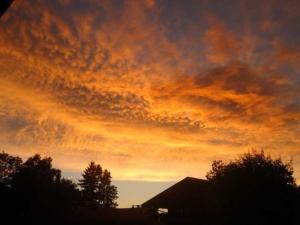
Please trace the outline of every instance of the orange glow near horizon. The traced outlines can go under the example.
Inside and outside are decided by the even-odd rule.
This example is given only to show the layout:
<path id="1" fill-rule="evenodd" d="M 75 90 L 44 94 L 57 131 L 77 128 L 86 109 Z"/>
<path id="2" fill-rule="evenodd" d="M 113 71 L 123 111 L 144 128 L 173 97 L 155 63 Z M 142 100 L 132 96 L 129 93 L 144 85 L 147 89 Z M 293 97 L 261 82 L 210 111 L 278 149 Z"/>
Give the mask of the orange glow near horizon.
<path id="1" fill-rule="evenodd" d="M 256 1 L 247 1 L 249 5 L 233 4 L 229 7 L 224 1 L 157 1 L 153 0 L 109 1 L 80 0 L 30 1 L 16 1 L 0 21 L 0 149 L 24 157 L 37 153 L 53 157 L 55 165 L 65 171 L 80 172 L 92 159 L 111 171 L 114 179 L 121 180 L 156 181 L 174 181 L 186 176 L 204 177 L 214 159 L 230 160 L 252 149 L 262 149 L 276 157 L 280 156 L 285 160 L 293 159 L 296 177 L 300 179 L 300 48 L 300 36 L 298 28 L 300 4 L 296 0 L 283 5 L 278 1 L 263 5 Z"/>

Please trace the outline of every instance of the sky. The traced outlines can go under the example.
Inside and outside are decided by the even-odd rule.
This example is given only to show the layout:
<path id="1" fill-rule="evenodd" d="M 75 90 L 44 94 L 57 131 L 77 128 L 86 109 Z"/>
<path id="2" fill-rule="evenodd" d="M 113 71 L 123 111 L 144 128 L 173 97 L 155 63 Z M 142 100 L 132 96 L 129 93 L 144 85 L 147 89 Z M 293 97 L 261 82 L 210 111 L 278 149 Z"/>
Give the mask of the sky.
<path id="1" fill-rule="evenodd" d="M 263 2 L 256 0 L 122 0 L 16 0 L 0 22 L 0 149 L 25 158 L 35 153 L 52 157 L 54 165 L 62 170 L 66 177 L 78 177 L 91 160 L 110 170 L 120 192 L 120 206 L 125 207 L 140 203 L 177 181 L 187 176 L 204 178 L 213 160 L 231 160 L 252 149 L 263 150 L 274 157 L 281 157 L 285 160 L 293 160 L 295 176 L 300 182 L 300 19 L 300 2 L 296 0 L 268 0 Z"/>

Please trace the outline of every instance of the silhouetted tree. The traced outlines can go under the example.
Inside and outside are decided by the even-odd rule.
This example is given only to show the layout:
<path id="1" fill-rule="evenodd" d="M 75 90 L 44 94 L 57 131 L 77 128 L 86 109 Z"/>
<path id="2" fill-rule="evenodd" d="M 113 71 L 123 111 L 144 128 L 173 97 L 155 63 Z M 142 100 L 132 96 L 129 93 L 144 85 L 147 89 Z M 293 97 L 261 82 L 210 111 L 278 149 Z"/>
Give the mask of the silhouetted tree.
<path id="1" fill-rule="evenodd" d="M 22 163 L 22 159 L 21 158 L 12 156 L 4 152 L 3 152 L 1 153 L 0 154 L 0 185 L 5 186 L 10 186 L 10 185 L 12 178 L 16 172 L 17 172 L 20 167 Z"/>
<path id="2" fill-rule="evenodd" d="M 101 165 L 91 162 L 87 168 L 84 171 L 82 175 L 83 179 L 78 182 L 82 189 L 83 198 L 86 205 L 95 207 L 110 208 L 116 207 L 117 203 L 115 201 L 117 198 L 117 188 L 111 184 L 111 176 L 109 171 L 105 170 L 103 171 Z"/>
<path id="3" fill-rule="evenodd" d="M 0 152 L 0 200 L 0 213 L 1 217 L 0 217 L 2 221 L 5 221 L 6 217 L 8 219 L 12 217 L 13 215 L 13 210 L 15 207 L 15 203 L 14 199 L 15 199 L 11 189 L 11 183 L 12 179 L 15 174 L 19 169 L 22 163 L 22 162 L 21 158 L 12 156 L 6 153 L 2 152 L 1 154 Z"/>
<path id="4" fill-rule="evenodd" d="M 101 165 L 97 165 L 93 162 L 91 162 L 87 168 L 84 171 L 82 175 L 83 179 L 79 180 L 79 184 L 82 189 L 83 199 L 84 199 L 84 203 L 89 206 L 95 206 L 99 205 L 99 201 L 101 200 L 101 196 L 98 196 L 98 187 L 101 181 L 102 171 Z"/>
<path id="5" fill-rule="evenodd" d="M 295 194 L 296 186 L 291 162 L 285 163 L 279 158 L 273 159 L 262 152 L 258 153 L 256 152 L 244 154 L 238 160 L 225 163 L 222 161 L 214 161 L 212 165 L 212 170 L 207 173 L 207 178 L 212 184 L 216 200 L 215 213 L 219 215 L 214 218 L 219 218 L 218 224 L 247 224 L 251 225 L 260 224 L 291 224 L 294 216 Z"/>
<path id="6" fill-rule="evenodd" d="M 76 206 L 80 200 L 80 196 L 75 184 L 72 181 L 61 178 L 61 171 L 52 167 L 52 158 L 43 158 L 39 155 L 35 155 L 27 160 L 14 175 L 11 183 L 12 191 L 15 203 L 14 210 L 16 214 L 16 218 L 20 221 L 23 221 L 30 224 L 40 224 L 42 220 L 44 224 L 52 224 L 60 221 L 66 223 L 69 219 L 71 217 L 72 211 Z"/>
<path id="7" fill-rule="evenodd" d="M 41 156 L 37 154 L 27 159 L 22 165 L 19 170 L 15 175 L 13 179 L 13 184 L 16 185 L 19 183 L 23 185 L 39 185 L 39 186 L 43 185 L 47 185 L 60 182 L 61 178 L 61 171 L 58 169 L 52 168 L 52 160 L 50 157 L 46 158 L 41 158 Z"/>
<path id="8" fill-rule="evenodd" d="M 101 182 L 99 185 L 99 193 L 102 193 L 103 197 L 102 196 L 102 201 L 101 206 L 104 208 L 113 208 L 117 207 L 117 205 L 116 201 L 118 197 L 118 194 L 116 186 L 112 185 L 111 182 L 111 175 L 109 171 L 105 169 L 101 178 Z"/>
<path id="9" fill-rule="evenodd" d="M 117 196 L 117 188 L 111 184 L 111 173 L 107 170 L 102 170 L 101 166 L 92 162 L 84 172 L 80 184 L 82 191 L 78 189 L 76 184 L 70 180 L 61 177 L 61 170 L 52 167 L 52 159 L 48 157 L 43 158 L 37 154 L 29 158 L 23 163 L 20 157 L 15 157 L 3 152 L 0 155 L 0 223 L 16 224 L 20 223 L 27 224 L 66 224 L 98 224 L 101 219 L 99 216 L 94 217 L 89 207 L 84 207 L 85 205 L 106 208 L 112 208 L 117 206 L 116 202 Z"/>

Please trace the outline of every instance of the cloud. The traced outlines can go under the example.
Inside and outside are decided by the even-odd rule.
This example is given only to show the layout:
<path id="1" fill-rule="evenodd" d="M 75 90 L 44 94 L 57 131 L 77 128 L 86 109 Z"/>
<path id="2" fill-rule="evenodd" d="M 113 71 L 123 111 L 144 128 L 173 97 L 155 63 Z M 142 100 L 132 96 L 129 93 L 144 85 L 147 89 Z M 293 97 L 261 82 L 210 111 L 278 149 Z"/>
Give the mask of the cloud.
<path id="1" fill-rule="evenodd" d="M 275 59 L 277 59 L 277 62 L 281 64 L 284 64 L 292 66 L 296 66 L 298 67 L 295 67 L 299 69 L 298 64 L 300 57 L 299 50 L 297 49 L 292 49 L 286 46 L 285 45 L 282 41 L 278 40 L 275 40 L 273 43 L 274 47 Z"/>
<path id="2" fill-rule="evenodd" d="M 227 65 L 223 67 L 218 67 L 208 72 L 208 74 L 199 77 L 198 84 L 203 87 L 208 86 L 220 86 L 221 89 L 231 91 L 238 94 L 247 94 L 268 95 L 272 95 L 274 92 L 273 88 L 275 88 L 280 85 L 276 85 L 272 78 L 266 77 L 266 75 L 258 74 L 255 70 L 244 64 L 239 62 L 235 62 Z"/>
<path id="3" fill-rule="evenodd" d="M 168 180 L 187 175 L 203 176 L 209 167 L 211 160 L 216 158 L 227 159 L 255 147 L 286 157 L 297 154 L 299 145 L 299 76 L 299 56 L 297 46 L 299 40 L 296 27 L 298 3 L 292 2 L 283 6 L 280 2 L 274 2 L 271 7 L 263 6 L 257 1 L 252 1 L 245 6 L 238 4 L 227 5 L 221 2 L 173 1 L 127 1 L 63 0 L 51 1 L 40 0 L 36 1 L 17 1 L 2 20 L 0 43 L 0 140 L 8 151 L 26 156 L 36 151 L 52 156 L 63 169 L 79 171 L 91 160 L 98 160 L 111 170 L 118 179 Z M 293 30 L 286 33 L 284 29 Z M 176 171 L 169 173 L 176 167 Z"/>
<path id="4" fill-rule="evenodd" d="M 215 63 L 225 63 L 232 60 L 237 57 L 237 56 L 242 50 L 242 44 L 240 40 L 231 32 L 226 29 L 223 25 L 219 24 L 213 24 L 206 32 L 204 35 L 203 39 L 204 43 L 208 46 L 206 52 L 206 57 L 210 62 Z"/>

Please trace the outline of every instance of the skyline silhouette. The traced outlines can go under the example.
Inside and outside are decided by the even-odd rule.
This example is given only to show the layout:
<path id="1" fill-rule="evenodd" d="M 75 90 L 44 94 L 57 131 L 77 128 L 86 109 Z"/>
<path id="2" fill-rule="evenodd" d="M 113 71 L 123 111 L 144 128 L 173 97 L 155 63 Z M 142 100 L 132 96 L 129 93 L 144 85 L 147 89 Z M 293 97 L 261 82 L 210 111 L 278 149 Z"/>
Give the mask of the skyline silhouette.
<path id="1" fill-rule="evenodd" d="M 159 224 L 164 225 L 187 224 L 191 225 L 202 224 L 221 224 L 228 225 L 245 223 L 251 225 L 257 224 L 272 225 L 280 224 L 293 225 L 298 224 L 298 216 L 300 196 L 300 186 L 296 185 L 291 162 L 285 162 L 280 158 L 273 158 L 263 152 L 253 151 L 242 155 L 237 159 L 226 162 L 219 160 L 213 160 L 211 170 L 207 172 L 206 179 L 187 177 L 142 203 L 125 208 L 118 208 L 117 200 L 119 196 L 118 188 L 112 184 L 112 173 L 95 162 L 90 162 L 81 174 L 81 179 L 75 182 L 62 176 L 60 169 L 53 167 L 51 157 L 41 157 L 38 153 L 23 161 L 20 157 L 10 155 L 4 152 L 0 153 L 0 195 L 2 202 L 0 209 L 0 220 L 4 222 L 33 224 L 51 224 L 56 223 L 77 225 L 82 224 L 131 224 L 148 225 Z"/>

